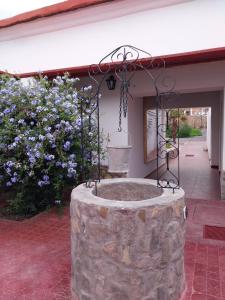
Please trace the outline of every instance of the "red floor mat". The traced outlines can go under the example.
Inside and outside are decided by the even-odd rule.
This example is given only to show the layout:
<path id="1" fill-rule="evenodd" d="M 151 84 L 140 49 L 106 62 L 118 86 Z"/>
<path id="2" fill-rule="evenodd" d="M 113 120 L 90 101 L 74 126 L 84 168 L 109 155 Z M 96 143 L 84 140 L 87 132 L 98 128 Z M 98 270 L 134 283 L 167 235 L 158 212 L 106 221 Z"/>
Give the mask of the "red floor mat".
<path id="1" fill-rule="evenodd" d="M 225 241 L 225 227 L 221 227 L 215 226 L 205 225 L 204 228 L 204 230 L 203 234 L 204 238 L 209 239 L 217 240 L 221 240 Z"/>

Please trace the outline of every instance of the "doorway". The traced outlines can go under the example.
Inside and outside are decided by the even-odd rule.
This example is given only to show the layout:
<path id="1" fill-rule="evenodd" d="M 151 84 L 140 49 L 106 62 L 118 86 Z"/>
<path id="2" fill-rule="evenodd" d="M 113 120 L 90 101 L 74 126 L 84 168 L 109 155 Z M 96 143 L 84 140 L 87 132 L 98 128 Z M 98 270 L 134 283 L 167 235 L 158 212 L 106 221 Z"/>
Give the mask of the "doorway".
<path id="1" fill-rule="evenodd" d="M 219 91 L 211 91 L 209 92 L 200 92 L 180 94 L 175 101 L 170 102 L 167 108 L 172 109 L 179 108 L 185 110 L 192 109 L 192 112 L 200 107 L 202 111 L 208 110 L 207 129 L 206 128 L 202 130 L 202 136 L 191 137 L 187 138 L 180 138 L 180 185 L 184 188 L 187 198 L 211 200 L 221 200 L 220 189 L 221 150 L 221 127 L 222 122 L 221 103 L 221 95 Z M 151 103 L 152 97 L 144 98 L 144 101 Z M 148 178 L 155 178 L 155 174 L 153 171 Z M 171 168 L 176 163 L 171 160 Z M 200 124 L 201 126 L 204 120 L 200 118 Z"/>

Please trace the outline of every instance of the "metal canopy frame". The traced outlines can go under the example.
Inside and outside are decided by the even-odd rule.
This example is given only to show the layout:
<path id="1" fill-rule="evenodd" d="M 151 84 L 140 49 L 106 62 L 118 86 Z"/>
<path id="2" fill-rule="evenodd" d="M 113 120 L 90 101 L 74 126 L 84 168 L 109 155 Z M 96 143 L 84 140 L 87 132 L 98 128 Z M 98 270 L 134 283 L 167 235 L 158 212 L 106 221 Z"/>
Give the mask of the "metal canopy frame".
<path id="1" fill-rule="evenodd" d="M 103 85 L 110 75 L 114 75 L 118 82 L 120 93 L 120 100 L 118 116 L 118 132 L 122 131 L 122 116 L 126 119 L 128 108 L 128 102 L 133 100 L 130 90 L 131 83 L 138 71 L 143 71 L 146 75 L 147 81 L 154 89 L 156 100 L 156 136 L 151 138 L 157 138 L 157 185 L 161 188 L 170 188 L 174 190 L 180 187 L 179 156 L 179 110 L 176 119 L 176 129 L 173 128 L 173 136 L 168 138 L 166 134 L 170 125 L 170 120 L 175 118 L 168 107 L 169 100 L 177 95 L 174 91 L 175 85 L 175 81 L 164 73 L 166 67 L 164 59 L 159 58 L 153 58 L 150 53 L 130 45 L 124 45 L 117 48 L 101 59 L 97 65 L 92 65 L 89 70 L 89 77 L 92 82 L 92 88 L 84 88 L 84 93 L 79 96 L 79 107 L 81 123 L 81 164 L 82 182 L 100 181 L 101 173 L 101 141 L 99 117 L 99 102 Z M 84 146 L 90 143 L 94 137 L 97 142 L 97 148 L 94 152 Z M 171 165 L 170 160 L 177 158 L 177 167 L 171 169 Z M 97 132 L 93 133 L 93 119 L 97 124 Z M 160 117 L 163 110 L 166 115 L 166 121 Z M 94 163 L 95 167 L 95 171 L 90 171 L 90 166 Z M 90 136 L 90 140 L 85 142 L 85 136 Z M 162 161 L 165 162 L 165 167 L 161 167 Z"/>

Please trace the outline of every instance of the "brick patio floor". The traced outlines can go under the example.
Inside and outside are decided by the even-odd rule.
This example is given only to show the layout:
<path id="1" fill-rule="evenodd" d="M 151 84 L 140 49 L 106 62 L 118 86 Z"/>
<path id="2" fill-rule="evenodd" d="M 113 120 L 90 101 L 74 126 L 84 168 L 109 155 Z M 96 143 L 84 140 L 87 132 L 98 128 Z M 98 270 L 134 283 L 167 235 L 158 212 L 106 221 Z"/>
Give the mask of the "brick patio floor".
<path id="1" fill-rule="evenodd" d="M 59 215 L 54 212 L 48 212 L 44 213 L 23 222 L 0 220 L 0 300 L 51 300 L 55 299 L 62 300 L 69 299 L 70 286 L 70 234 L 68 210 L 67 208 L 63 215 Z"/>
<path id="2" fill-rule="evenodd" d="M 46 212 L 23 222 L 0 220 L 0 300 L 70 300 L 70 225 L 68 209 L 66 209 L 62 215 L 58 215 L 53 211 Z M 225 202 L 221 201 L 214 201 L 211 199 L 218 199 L 218 187 L 213 180 L 211 170 L 208 168 L 207 175 L 210 186 L 210 192 L 202 186 L 201 191 L 201 196 L 210 194 L 210 196 L 199 200 L 199 195 L 194 199 L 187 199 L 187 204 L 189 211 L 187 223 L 185 250 L 185 266 L 187 290 L 182 300 L 225 300 L 225 241 L 210 240 L 203 238 L 203 231 L 204 225 L 215 225 L 225 227 Z M 190 167 L 189 176 L 193 175 L 197 179 L 201 177 L 200 170 L 192 160 L 193 171 Z M 196 184 L 192 182 L 188 187 L 192 187 Z M 189 195 L 196 195 L 192 190 Z M 188 180 L 188 171 L 185 172 Z"/>
<path id="3" fill-rule="evenodd" d="M 0 300 L 66 300 L 70 299 L 70 254 L 69 218 L 68 209 L 66 209 L 63 215 L 59 216 L 54 212 L 43 213 L 31 219 L 21 222 L 0 220 Z M 225 204 L 221 201 L 213 201 L 190 199 L 186 201 L 189 208 L 189 215 L 187 223 L 187 229 L 185 249 L 185 262 L 187 285 L 187 292 L 183 299 L 187 300 L 225 300 L 225 241 L 208 240 L 203 238 L 203 224 L 225 226 L 225 221 L 222 217 L 217 218 L 218 207 L 221 212 L 225 212 Z"/>

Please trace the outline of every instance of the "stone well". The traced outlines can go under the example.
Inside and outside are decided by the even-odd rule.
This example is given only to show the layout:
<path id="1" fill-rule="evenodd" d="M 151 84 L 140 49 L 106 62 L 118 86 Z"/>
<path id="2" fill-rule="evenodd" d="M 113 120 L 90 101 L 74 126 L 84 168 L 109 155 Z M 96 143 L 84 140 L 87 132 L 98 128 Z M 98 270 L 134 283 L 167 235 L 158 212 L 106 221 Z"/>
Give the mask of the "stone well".
<path id="1" fill-rule="evenodd" d="M 183 210 L 185 206 L 183 189 L 175 190 L 175 194 L 170 190 L 163 191 L 156 187 L 156 182 L 148 179 L 141 179 L 122 178 L 116 179 L 102 180 L 97 189 L 97 197 L 95 193 L 95 187 L 87 188 L 83 184 L 73 190 L 71 202 L 71 225 L 72 255 L 72 292 L 74 300 L 179 300 L 185 285 L 183 255 L 185 224 Z"/>

